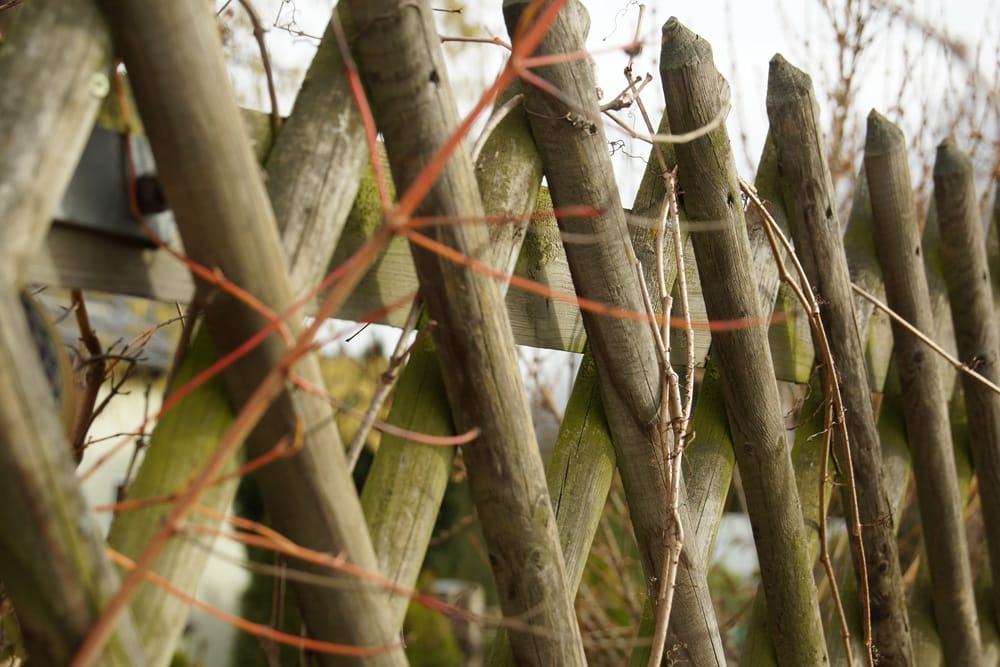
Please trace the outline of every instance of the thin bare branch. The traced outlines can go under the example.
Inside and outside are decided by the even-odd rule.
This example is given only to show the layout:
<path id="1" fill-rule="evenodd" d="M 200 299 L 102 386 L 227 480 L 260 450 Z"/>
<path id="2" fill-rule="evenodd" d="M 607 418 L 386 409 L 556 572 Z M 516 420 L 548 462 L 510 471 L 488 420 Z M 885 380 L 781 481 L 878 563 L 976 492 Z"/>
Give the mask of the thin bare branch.
<path id="1" fill-rule="evenodd" d="M 947 352 L 930 337 L 915 327 L 895 312 L 885 303 L 872 294 L 856 284 L 851 284 L 852 290 L 867 300 L 901 326 L 905 328 L 957 370 L 965 374 L 995 393 L 1000 394 L 1000 386 L 999 386 L 980 374 L 974 369 Z"/>

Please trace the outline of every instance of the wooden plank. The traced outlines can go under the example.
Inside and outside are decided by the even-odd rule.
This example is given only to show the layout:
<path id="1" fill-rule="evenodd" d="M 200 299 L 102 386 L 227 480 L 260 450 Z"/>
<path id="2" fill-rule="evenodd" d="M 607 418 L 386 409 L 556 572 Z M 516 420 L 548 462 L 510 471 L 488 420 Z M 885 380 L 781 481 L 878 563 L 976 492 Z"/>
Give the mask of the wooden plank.
<path id="1" fill-rule="evenodd" d="M 119 584 L 118 572 L 108 560 L 103 539 L 87 509 L 67 438 L 19 296 L 31 260 L 41 245 L 60 196 L 70 177 L 108 84 L 107 72 L 112 49 L 109 31 L 97 9 L 88 0 L 34 0 L 20 8 L 16 24 L 0 46 L 0 218 L 0 400 L 0 568 L 0 575 L 16 611 L 21 647 L 32 664 L 69 664 L 90 628 L 97 623 Z M 143 665 L 139 638 L 129 618 L 107 628 L 112 636 L 108 648 L 97 656 L 104 665 Z"/>
<path id="2" fill-rule="evenodd" d="M 946 655 L 961 656 L 963 664 L 980 664 L 981 645 L 966 541 L 947 411 L 947 402 L 937 358 L 918 339 L 894 322 L 892 328 L 908 436 L 910 441 L 920 510 L 925 526 L 935 526 L 936 536 L 926 542 L 934 590 L 934 606 Z M 875 241 L 890 307 L 921 331 L 935 331 L 929 293 L 920 250 L 920 240 L 903 133 L 877 112 L 869 113 L 865 153 L 865 163 L 875 225 Z"/>
<path id="3" fill-rule="evenodd" d="M 29 267 L 27 278 L 28 282 L 71 288 L 76 287 L 167 302 L 189 303 L 193 295 L 194 285 L 188 268 L 164 251 L 125 238 L 98 233 L 90 229 L 56 222 Z"/>
<path id="4" fill-rule="evenodd" d="M 411 250 L 427 315 L 438 322 L 431 332 L 441 361 L 441 370 L 456 428 L 463 432 L 475 428 L 480 432 L 476 441 L 463 449 L 472 494 L 480 519 L 505 618 L 531 619 L 531 625 L 546 632 L 538 634 L 510 628 L 511 651 L 519 664 L 579 665 L 586 662 L 540 456 L 501 291 L 494 280 L 439 255 L 411 240 Z M 349 5 L 359 33 L 354 41 L 360 69 L 369 84 L 368 97 L 384 141 L 398 192 L 404 193 L 426 175 L 425 169 L 460 125 L 429 3 L 423 0 L 403 4 L 388 0 L 350 0 Z M 469 152 L 459 143 L 421 198 L 404 215 L 441 216 L 447 219 L 481 218 L 484 212 Z M 484 226 L 446 223 L 424 230 L 424 236 L 466 256 L 488 262 L 492 255 L 489 236 Z"/>
<path id="5" fill-rule="evenodd" d="M 796 664 L 821 664 L 827 656 L 792 464 L 785 441 L 783 415 L 765 331 L 756 326 L 714 334 L 712 357 L 718 359 L 725 402 L 758 555 L 775 650 L 785 661 Z M 677 144 L 678 172 L 686 212 L 697 230 L 697 223 L 716 225 L 723 221 L 723 228 L 694 234 L 695 251 L 709 315 L 716 320 L 759 319 L 762 311 L 751 264 L 751 253 L 729 139 L 724 127 L 718 127 L 689 143 Z M 678 134 L 699 130 L 710 123 L 730 98 L 729 86 L 715 67 L 709 44 L 671 17 L 663 28 L 660 73 L 672 130 Z"/>
<path id="6" fill-rule="evenodd" d="M 672 487 L 683 499 L 681 478 L 668 487 L 664 471 L 667 461 L 656 415 L 660 406 L 663 372 L 652 327 L 647 323 L 586 311 L 582 316 L 600 383 L 600 395 L 610 431 L 646 581 L 647 598 L 657 604 L 666 563 L 675 556 L 680 562 L 672 599 L 669 645 L 680 646 L 675 658 L 702 666 L 725 663 L 721 637 L 704 573 L 704 561 L 695 556 L 694 540 L 672 542 L 682 550 L 676 554 L 669 549 L 671 536 L 681 532 L 691 534 L 690 506 L 681 499 L 676 514 L 667 509 Z M 569 236 L 564 246 L 575 291 L 582 297 L 634 312 L 646 312 L 635 259 L 643 250 L 632 245 L 655 248 L 650 227 L 630 234 L 607 149 L 606 138 L 600 124 L 569 122 L 568 117 L 600 118 L 591 64 L 585 60 L 569 59 L 536 72 L 563 95 L 555 98 L 536 86 L 525 90 L 525 105 L 556 210 L 580 205 L 594 208 L 593 216 L 559 216 L 558 228 Z M 559 15 L 538 47 L 538 55 L 554 56 L 584 51 L 590 21 L 585 7 L 573 2 Z M 516 40 L 518 22 L 528 10 L 526 0 L 505 3 L 505 18 L 509 32 Z M 655 294 L 657 277 L 647 272 L 649 291 Z M 655 266 L 652 251 L 642 258 L 647 269 Z M 669 286 L 675 276 L 664 276 Z M 659 209 L 648 213 L 658 217 Z"/>
<path id="7" fill-rule="evenodd" d="M 284 312 L 295 299 L 276 219 L 258 162 L 244 129 L 225 67 L 219 35 L 211 8 L 198 0 L 187 0 L 146 6 L 142 1 L 105 2 L 117 46 L 133 78 L 133 89 L 158 166 L 164 192 L 171 205 L 188 255 L 206 266 L 217 267 L 274 311 Z M 273 527 L 301 546 L 325 553 L 349 552 L 351 563 L 370 572 L 379 568 L 329 404 L 284 382 L 275 383 L 272 369 L 287 361 L 288 345 L 275 333 L 225 369 L 224 376 L 231 403 L 239 409 L 256 396 L 262 382 L 277 386 L 267 411 L 255 422 L 245 444 L 250 458 L 272 453 L 276 444 L 291 433 L 303 433 L 295 455 L 274 462 L 255 473 Z M 383 590 L 316 564 L 299 563 L 302 568 L 340 580 L 340 585 L 326 587 L 293 580 L 298 605 L 313 638 L 378 649 L 375 655 L 355 658 L 315 653 L 318 664 L 404 665 L 406 658 L 391 627 Z M 267 326 L 265 317 L 236 298 L 220 290 L 205 307 L 205 325 L 219 355 L 229 353 Z M 297 359 L 294 371 L 309 384 L 322 387 L 323 380 L 315 353 Z M 293 337 L 302 330 L 297 322 L 286 323 Z"/>
<path id="8" fill-rule="evenodd" d="M 988 263 L 976 195 L 972 160 L 948 140 L 939 144 L 933 172 L 934 192 L 940 236 L 941 262 L 948 290 L 959 358 L 994 383 L 1000 380 L 997 356 L 1000 351 L 1000 340 L 993 311 L 993 294 L 990 284 Z M 987 387 L 963 373 L 961 378 L 970 434 L 969 440 L 978 480 L 993 582 L 1000 582 L 1000 397 Z M 1000 610 L 1000 586 L 993 586 L 994 607 Z M 981 619 L 984 625 L 994 625 L 986 619 Z"/>
<path id="9" fill-rule="evenodd" d="M 357 191 L 359 167 L 369 159 L 363 133 L 336 41 L 330 33 L 318 49 L 305 78 L 311 83 L 300 92 L 291 115 L 283 123 L 272 145 L 271 118 L 262 114 L 242 114 L 254 147 L 255 159 L 266 162 L 268 191 L 289 263 L 292 287 L 297 293 L 312 286 L 325 272 L 338 235 Z M 136 477 L 129 488 L 128 499 L 162 496 L 182 487 L 209 460 L 233 422 L 234 414 L 224 382 L 218 376 L 185 397 L 158 420 Z M 189 605 L 158 587 L 144 586 L 131 604 L 132 616 L 144 640 L 143 648 L 152 665 L 166 665 L 189 616 Z M 181 591 L 194 595 L 209 555 L 198 543 L 175 539 L 167 545 L 157 562 L 156 571 Z M 116 514 L 108 542 L 122 553 L 138 553 L 164 521 L 172 506 L 160 504 L 140 510 Z M 181 387 L 219 359 L 204 328 L 199 329 L 179 361 L 172 387 Z M 198 501 L 222 514 L 230 508 L 239 480 L 233 479 L 211 488 Z M 191 519 L 218 527 L 218 522 L 202 515 Z M 312 234 L 317 224 L 324 226 L 321 234 Z M 148 257 L 164 257 L 166 253 L 151 253 Z M 233 459 L 228 466 L 233 469 L 239 461 Z M 185 456 L 177 456 L 180 447 Z"/>
<path id="10" fill-rule="evenodd" d="M 362 493 L 362 504 L 383 574 L 408 587 L 415 586 L 437 520 L 441 502 L 452 471 L 454 448 L 431 446 L 384 432 Z M 488 214 L 522 216 L 532 211 L 541 179 L 541 162 L 533 143 L 523 109 L 518 105 L 496 124 L 477 159 L 476 175 L 485 210 Z M 430 336 L 424 335 L 411 353 L 394 391 L 387 422 L 410 432 L 435 435 L 454 435 L 455 429 L 442 375 L 439 355 Z M 493 267 L 505 269 L 512 253 L 516 254 L 523 230 L 521 225 L 490 225 Z M 395 621 L 400 628 L 409 602 L 405 596 L 394 596 L 388 601 Z M 502 169 L 496 169 L 500 150 L 503 154 Z M 364 192 L 362 196 L 375 198 L 374 192 Z"/>
<path id="11" fill-rule="evenodd" d="M 29 263 L 27 279 L 35 283 L 102 291 L 168 302 L 188 303 L 194 293 L 188 269 L 164 252 L 134 238 L 111 235 L 81 224 L 82 220 L 56 218 L 41 248 Z M 514 287 L 507 293 L 506 304 L 516 343 L 533 347 L 581 352 L 587 339 L 578 307 Z M 344 319 L 359 320 L 409 295 L 415 282 L 415 274 L 408 249 L 402 239 L 391 242 L 370 272 L 364 277 L 338 316 Z M 543 216 L 529 224 L 513 274 L 536 281 L 558 293 L 570 295 L 575 291 L 555 218 Z M 777 379 L 801 383 L 807 382 L 811 361 L 811 341 L 809 331 L 794 302 L 786 296 L 779 301 L 780 319 L 768 330 Z M 361 187 L 329 269 L 334 269 L 375 234 L 381 219 L 373 178 L 369 170 L 363 175 Z M 267 155 L 271 142 L 268 115 L 243 109 L 243 120 L 259 159 Z M 703 321 L 707 318 L 691 247 L 688 242 L 688 280 L 693 318 Z M 701 364 L 712 338 L 707 331 L 696 331 L 696 357 Z M 401 327 L 406 309 L 393 310 L 379 322 Z M 633 231 L 648 224 L 645 214 L 635 216 L 625 211 Z M 98 122 L 113 128 L 118 122 L 110 110 Z M 538 213 L 552 209 L 549 198 L 539 199 Z M 683 350 L 674 345 L 674 363 L 682 363 Z M 170 238 L 174 248 L 182 250 L 181 240 L 174 235 Z M 64 207 L 67 216 L 73 212 L 72 207 Z M 872 381 L 881 386 L 880 377 Z"/>
<path id="12" fill-rule="evenodd" d="M 856 494 L 861 533 L 850 532 L 855 573 L 871 592 L 866 603 L 870 609 L 872 644 L 864 651 L 894 664 L 910 664 L 913 658 L 892 510 L 886 488 L 875 417 L 862 350 L 861 329 L 853 307 L 853 298 L 833 186 L 825 156 L 822 132 L 818 125 L 819 109 L 810 77 L 778 55 L 771 60 L 767 100 L 767 109 L 776 146 L 786 208 L 797 253 L 817 300 L 842 403 L 849 443 L 838 435 L 833 441 L 849 449 L 854 486 L 842 485 L 842 507 L 850 507 L 852 495 Z"/>

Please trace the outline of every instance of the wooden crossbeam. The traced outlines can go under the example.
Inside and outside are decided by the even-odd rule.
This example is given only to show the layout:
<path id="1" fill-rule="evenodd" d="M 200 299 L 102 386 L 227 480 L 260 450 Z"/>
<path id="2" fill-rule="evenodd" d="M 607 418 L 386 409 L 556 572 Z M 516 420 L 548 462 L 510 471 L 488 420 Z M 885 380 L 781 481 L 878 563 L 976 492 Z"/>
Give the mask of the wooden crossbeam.
<path id="1" fill-rule="evenodd" d="M 90 153 L 104 160 L 83 158 L 73 183 L 82 184 L 65 197 L 58 218 L 29 270 L 30 281 L 55 286 L 80 288 L 168 302 L 187 303 L 193 295 L 193 282 L 186 266 L 149 244 L 138 228 L 124 228 L 120 206 L 126 201 L 120 163 L 106 158 L 113 153 L 112 144 L 120 146 L 123 135 L 100 127 L 91 139 L 103 145 Z M 507 295 L 506 303 L 516 342 L 525 346 L 580 352 L 587 340 L 577 306 L 512 288 Z M 415 291 L 417 282 L 408 247 L 401 238 L 390 243 L 377 263 L 356 289 L 339 315 L 342 319 L 359 320 Z M 548 217 L 530 224 L 515 273 L 564 294 L 575 293 L 555 219 Z M 798 317 L 774 324 L 769 332 L 777 377 L 782 380 L 805 383 L 812 360 L 812 346 L 808 330 Z M 374 233 L 378 223 L 366 207 L 356 204 L 337 248 L 331 269 L 342 262 Z M 693 317 L 702 321 L 706 317 L 693 255 L 688 261 Z M 171 231 L 172 217 L 169 211 L 157 215 L 158 231 L 180 250 L 178 236 Z M 407 310 L 402 307 L 379 320 L 385 324 L 400 326 Z M 697 332 L 697 359 L 703 359 L 708 349 L 710 334 Z M 247 111 L 248 129 L 254 135 L 264 125 L 254 122 L 254 114 Z M 363 179 L 359 201 L 374 184 L 370 172 Z M 150 157 L 144 168 L 147 173 L 156 173 Z M 109 223 L 94 212 L 105 209 Z M 257 138 L 257 143 L 266 149 L 267 139 Z M 135 136 L 137 146 L 144 146 L 144 139 Z"/>

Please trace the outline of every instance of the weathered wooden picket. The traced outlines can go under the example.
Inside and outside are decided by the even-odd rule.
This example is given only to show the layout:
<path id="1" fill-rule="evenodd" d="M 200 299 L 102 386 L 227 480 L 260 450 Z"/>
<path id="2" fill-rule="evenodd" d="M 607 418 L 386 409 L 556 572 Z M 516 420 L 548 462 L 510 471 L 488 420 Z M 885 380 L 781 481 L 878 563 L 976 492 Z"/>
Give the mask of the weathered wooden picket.
<path id="1" fill-rule="evenodd" d="M 660 372 L 649 323 L 583 311 L 573 303 L 526 291 L 393 236 L 376 257 L 369 252 L 386 221 L 340 46 L 339 23 L 330 23 L 291 115 L 275 135 L 265 122 L 240 122 L 210 13 L 201 0 L 166 3 L 103 2 L 111 27 L 88 0 L 33 1 L 0 51 L 0 251 L 6 280 L 0 314 L 0 424 L 0 575 L 17 611 L 26 649 L 41 663 L 66 664 L 74 654 L 110 664 L 168 664 L 189 604 L 160 585 L 122 586 L 90 524 L 44 378 L 34 360 L 17 293 L 28 281 L 204 305 L 205 319 L 181 362 L 173 386 L 179 388 L 269 324 L 267 319 L 224 291 L 200 286 L 167 251 L 58 220 L 47 229 L 105 94 L 112 33 L 122 55 L 185 253 L 282 314 L 329 273 L 368 259 L 370 271 L 349 270 L 313 312 L 356 320 L 405 300 L 418 286 L 435 325 L 413 350 L 398 382 L 388 422 L 412 432 L 446 436 L 478 428 L 478 440 L 463 450 L 506 619 L 492 664 L 583 665 L 585 656 L 572 605 L 615 469 L 621 473 L 651 598 L 663 565 L 668 517 L 655 420 Z M 682 190 L 687 276 L 696 320 L 774 322 L 697 335 L 696 354 L 703 371 L 684 458 L 683 549 L 668 638 L 671 658 L 699 666 L 727 663 L 705 570 L 737 465 L 757 546 L 762 577 L 741 659 L 746 665 L 846 663 L 845 644 L 860 664 L 995 664 L 1000 656 L 993 581 L 1000 577 L 1000 396 L 950 366 L 850 286 L 873 294 L 993 383 L 999 380 L 994 288 L 1000 280 L 998 219 L 984 241 L 970 162 L 950 142 L 941 144 L 935 168 L 935 201 L 921 243 L 902 133 L 874 111 L 849 221 L 838 220 L 810 78 L 777 55 L 772 63 L 767 100 L 771 130 L 754 183 L 773 220 L 790 238 L 819 303 L 818 314 L 835 367 L 849 453 L 839 430 L 825 434 L 830 364 L 814 360 L 814 332 L 781 275 L 762 216 L 742 192 L 724 127 L 664 149 Z M 194 592 L 208 555 L 171 532 L 199 471 L 232 472 L 236 460 L 215 457 L 246 438 L 249 456 L 264 456 L 285 435 L 299 432 L 300 450 L 260 471 L 262 491 L 275 527 L 293 541 L 321 553 L 345 553 L 350 563 L 398 583 L 396 590 L 338 571 L 334 587 L 294 583 L 311 637 L 364 647 L 392 646 L 419 572 L 452 466 L 453 451 L 385 434 L 360 499 L 354 492 L 328 405 L 287 384 L 272 368 L 289 368 L 286 343 L 275 333 L 219 377 L 201 385 L 160 417 L 129 495 L 134 499 L 179 492 L 176 501 L 117 515 L 106 543 L 187 594 Z M 404 216 L 509 216 L 517 225 L 442 225 L 432 237 L 498 271 L 630 311 L 643 311 L 632 251 L 653 285 L 654 226 L 666 193 L 653 158 L 631 209 L 622 209 L 599 125 L 573 121 L 598 115 L 589 64 L 571 60 L 535 69 L 564 95 L 561 100 L 520 81 L 501 94 L 489 135 L 472 156 L 459 149 Z M 353 0 L 336 8 L 362 72 L 396 186 L 406 194 L 458 126 L 428 6 Z M 667 107 L 657 132 L 682 134 L 708 126 L 729 100 L 728 85 L 714 67 L 708 43 L 671 18 L 664 27 L 660 71 Z M 545 476 L 513 354 L 513 343 L 584 353 L 583 360 Z M 814 577 L 827 503 L 840 491 L 856 571 L 837 573 L 850 641 L 841 641 L 839 620 L 822 616 Z M 926 553 L 907 601 L 897 550 L 896 525 L 911 472 L 916 482 Z M 538 54 L 581 52 L 587 15 L 572 1 L 538 40 Z M 183 530 L 216 529 L 236 490 L 234 479 L 202 492 Z M 978 482 L 988 553 L 974 578 L 964 526 L 973 473 Z M 787 446 L 778 381 L 808 386 L 791 449 Z M 319 654 L 322 664 L 406 664 L 401 649 L 356 657 Z M 593 217 L 526 220 L 529 213 L 583 204 L 596 208 Z M 646 664 L 653 613 L 648 608 L 629 664 Z M 308 383 L 321 385 L 315 359 L 304 353 L 293 368 Z M 511 34 L 529 3 L 504 3 Z M 58 40 L 63 48 L 29 52 L 32 42 Z M 394 309 L 382 321 L 399 325 L 406 309 Z M 259 406 L 252 433 L 245 406 Z M 300 567 L 330 577 L 324 563 Z M 839 468 L 828 461 L 827 434 Z M 873 647 L 862 645 L 869 623 Z"/>

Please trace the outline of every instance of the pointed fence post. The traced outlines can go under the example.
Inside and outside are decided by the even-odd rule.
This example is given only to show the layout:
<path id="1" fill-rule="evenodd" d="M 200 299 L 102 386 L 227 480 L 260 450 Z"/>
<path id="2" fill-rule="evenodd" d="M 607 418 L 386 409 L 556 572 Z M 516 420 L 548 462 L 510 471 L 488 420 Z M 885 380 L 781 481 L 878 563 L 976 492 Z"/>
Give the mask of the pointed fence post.
<path id="1" fill-rule="evenodd" d="M 768 606 L 772 636 L 779 659 L 790 664 L 819 664 L 827 659 L 794 473 L 785 441 L 782 411 L 764 326 L 713 333 L 712 356 L 718 360 L 736 458 L 746 494 Z M 735 165 L 725 127 L 717 127 L 701 137 L 676 146 L 680 185 L 684 192 L 684 205 L 694 230 L 701 221 L 725 227 L 692 235 L 709 318 L 713 320 L 760 320 L 763 314 L 750 264 L 750 252 Z M 729 86 L 714 67 L 710 45 L 672 18 L 664 25 L 660 69 L 670 126 L 676 134 L 694 131 L 711 123 L 729 99 Z"/>
<path id="2" fill-rule="evenodd" d="M 810 77 L 777 55 L 771 60 L 767 105 L 783 186 L 785 203 L 796 251 L 820 306 L 820 314 L 830 348 L 845 414 L 834 417 L 846 423 L 861 527 L 860 535 L 851 533 L 852 555 L 858 578 L 866 578 L 859 590 L 870 589 L 869 599 L 859 601 L 870 609 L 872 640 L 867 652 L 893 664 L 910 664 L 913 660 L 893 515 L 885 485 L 882 460 L 859 327 L 855 315 L 852 292 L 833 187 L 825 157 L 823 137 L 818 125 L 819 109 Z M 842 507 L 851 507 L 851 488 L 842 484 Z M 833 441 L 844 445 L 838 434 Z M 861 566 L 862 547 L 865 566 Z"/>
<path id="3" fill-rule="evenodd" d="M 925 541 L 933 588 L 934 609 L 948 664 L 980 664 L 981 643 L 951 437 L 947 403 L 937 358 L 924 344 L 898 324 L 892 322 L 896 361 L 901 386 L 907 434 L 911 447 L 922 525 L 933 527 L 934 537 Z M 908 164 L 905 139 L 900 129 L 874 110 L 869 114 L 865 153 L 865 163 L 875 225 L 876 248 L 883 273 L 889 307 L 924 333 L 934 331 Z"/>

